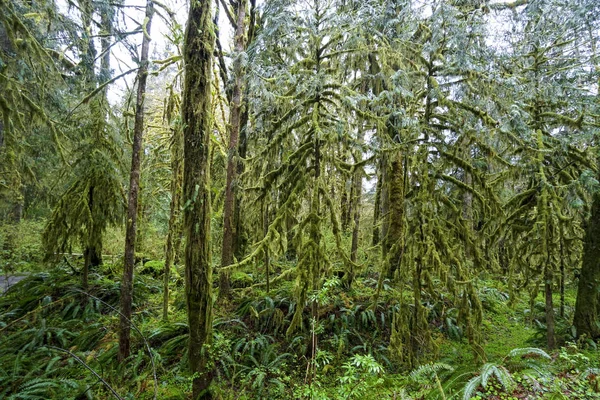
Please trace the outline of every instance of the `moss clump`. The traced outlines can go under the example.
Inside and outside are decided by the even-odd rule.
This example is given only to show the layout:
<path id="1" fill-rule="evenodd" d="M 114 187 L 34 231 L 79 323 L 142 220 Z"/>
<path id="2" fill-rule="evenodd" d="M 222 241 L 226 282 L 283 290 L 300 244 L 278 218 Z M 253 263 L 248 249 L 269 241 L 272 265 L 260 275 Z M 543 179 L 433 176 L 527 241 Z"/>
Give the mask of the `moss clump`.
<path id="1" fill-rule="evenodd" d="M 148 261 L 144 263 L 143 267 L 138 272 L 145 275 L 150 275 L 155 278 L 157 278 L 163 275 L 165 267 L 165 260 L 151 260 L 153 261 Z M 174 278 L 179 278 L 180 276 L 176 268 L 173 265 L 171 268 L 171 276 Z"/>
<path id="2" fill-rule="evenodd" d="M 231 287 L 234 288 L 243 288 L 251 286 L 254 282 L 254 278 L 249 274 L 240 271 L 236 271 L 232 273 L 231 278 Z"/>

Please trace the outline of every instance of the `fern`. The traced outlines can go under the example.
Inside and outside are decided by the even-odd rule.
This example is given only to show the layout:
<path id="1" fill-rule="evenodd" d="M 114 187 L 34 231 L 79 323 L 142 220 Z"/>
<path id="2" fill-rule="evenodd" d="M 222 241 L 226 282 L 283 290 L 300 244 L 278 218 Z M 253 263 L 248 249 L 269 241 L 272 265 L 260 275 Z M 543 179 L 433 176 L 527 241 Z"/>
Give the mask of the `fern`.
<path id="1" fill-rule="evenodd" d="M 490 378 L 495 378 L 503 387 L 507 391 L 512 391 L 516 385 L 509 371 L 505 367 L 493 364 L 494 363 L 485 363 L 480 370 L 480 375 L 473 378 L 468 382 L 464 389 L 463 400 L 467 400 L 471 398 L 475 390 L 481 385 L 484 389 L 486 388 Z"/>
<path id="2" fill-rule="evenodd" d="M 429 363 L 421 366 L 411 372 L 410 378 L 415 381 L 420 381 L 423 379 L 430 379 L 435 376 L 441 371 L 453 372 L 454 368 L 448 364 L 442 363 Z"/>
<path id="3" fill-rule="evenodd" d="M 476 376 L 474 377 L 468 381 L 464 388 L 463 400 L 469 400 L 472 396 L 475 391 L 481 384 L 481 376 Z"/>
<path id="4" fill-rule="evenodd" d="M 507 357 L 522 357 L 526 355 L 533 355 L 541 357 L 550 360 L 551 358 L 546 352 L 538 348 L 534 348 L 530 347 L 531 348 L 516 348 L 509 352 Z"/>

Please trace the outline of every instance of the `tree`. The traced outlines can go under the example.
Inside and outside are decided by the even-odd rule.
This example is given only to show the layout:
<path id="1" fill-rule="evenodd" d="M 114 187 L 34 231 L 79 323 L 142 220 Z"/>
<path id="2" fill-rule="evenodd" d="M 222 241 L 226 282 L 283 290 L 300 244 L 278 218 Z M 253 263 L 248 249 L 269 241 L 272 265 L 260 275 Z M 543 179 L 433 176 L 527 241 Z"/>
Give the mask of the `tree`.
<path id="1" fill-rule="evenodd" d="M 497 231 L 516 245 L 510 259 L 509 266 L 512 288 L 524 286 L 530 290 L 531 302 L 533 306 L 539 285 L 544 287 L 547 348 L 555 347 L 555 308 L 553 297 L 557 280 L 564 283 L 565 267 L 571 254 L 580 252 L 581 224 L 585 217 L 582 198 L 588 198 L 590 187 L 585 183 L 594 166 L 587 150 L 593 129 L 589 113 L 592 99 L 587 88 L 591 83 L 588 71 L 590 64 L 588 40 L 582 40 L 585 26 L 581 17 L 589 7 L 581 3 L 532 1 L 513 20 L 514 27 L 511 51 L 500 54 L 500 66 L 508 75 L 519 78 L 507 84 L 510 89 L 499 96 L 497 103 L 510 118 L 505 129 L 511 164 L 519 166 L 519 175 L 510 179 L 517 192 L 507 199 L 504 208 L 506 214 Z"/>
<path id="2" fill-rule="evenodd" d="M 228 129 L 229 135 L 225 200 L 223 214 L 223 235 L 221 259 L 221 267 L 226 267 L 232 264 L 234 260 L 234 248 L 236 232 L 235 220 L 236 210 L 236 193 L 237 179 L 239 138 L 242 127 L 242 117 L 244 102 L 243 97 L 245 78 L 245 52 L 248 33 L 246 28 L 248 24 L 246 16 L 248 5 L 248 0 L 238 0 L 235 4 L 236 15 L 234 40 L 233 83 L 231 94 L 230 109 Z M 229 280 L 229 273 L 226 269 L 219 274 L 220 280 L 220 289 L 219 296 L 225 298 L 229 296 L 230 285 Z"/>
<path id="3" fill-rule="evenodd" d="M 148 0 L 146 7 L 146 12 L 142 27 L 143 35 L 140 59 L 140 64 L 137 77 L 137 90 L 133 139 L 129 195 L 128 199 L 123 277 L 121 284 L 121 304 L 119 346 L 119 358 L 122 362 L 130 355 L 130 326 L 132 314 L 133 286 L 133 273 L 135 262 L 135 258 L 138 206 L 138 199 L 140 176 L 140 160 L 144 127 L 144 103 L 146 92 L 146 85 L 148 73 L 150 38 L 151 24 L 154 11 L 152 0 Z"/>
<path id="4" fill-rule="evenodd" d="M 107 94 L 107 86 L 111 83 L 110 60 L 111 36 L 114 14 L 111 7 L 102 7 L 100 11 L 102 27 L 108 34 L 101 41 L 100 71 L 96 74 L 95 63 L 97 57 L 95 44 L 92 37 L 93 29 L 93 15 L 97 11 L 89 0 L 81 0 L 80 5 L 83 36 L 78 42 L 80 62 L 78 67 L 81 74 L 80 85 L 89 94 L 71 110 L 73 120 L 79 123 L 78 129 L 74 129 L 72 142 L 76 143 L 70 155 L 75 161 L 70 164 L 68 182 L 47 223 L 44 235 L 44 245 L 48 258 L 55 258 L 55 253 L 70 251 L 74 242 L 79 242 L 83 250 L 84 262 L 82 277 L 82 286 L 87 289 L 89 268 L 102 263 L 102 238 L 107 226 L 121 223 L 123 200 L 121 166 L 122 156 L 117 131 L 111 123 Z"/>
<path id="5" fill-rule="evenodd" d="M 579 279 L 576 303 L 573 324 L 576 328 L 578 337 L 586 337 L 594 339 L 600 338 L 600 193 L 597 187 L 592 197 L 591 212 L 585 228 L 583 257 Z M 597 82 L 600 82 L 600 65 L 598 61 L 598 45 L 600 34 L 597 18 L 593 18 L 599 11 L 597 3 L 590 4 L 583 0 L 584 9 L 588 12 L 583 14 L 586 18 L 583 26 L 589 38 L 590 43 L 592 64 L 597 77 Z M 596 166 L 600 161 L 600 157 L 596 156 Z M 597 94 L 596 99 L 596 112 L 599 97 Z M 596 181 L 600 181 L 600 174 L 597 174 Z M 596 143 L 598 138 L 596 133 Z M 596 113 L 596 122 L 598 118 Z"/>
<path id="6" fill-rule="evenodd" d="M 184 130 L 184 177 L 183 184 L 185 253 L 186 285 L 185 289 L 188 313 L 189 337 L 189 349 L 188 354 L 190 370 L 193 375 L 193 399 L 211 398 L 209 387 L 213 377 L 213 372 L 208 362 L 208 350 L 204 347 L 211 342 L 213 297 L 212 296 L 212 270 L 210 248 L 210 159 L 212 59 L 215 41 L 210 0 L 191 1 L 185 35 L 183 50 L 185 79 L 184 77 L 182 111 Z"/>

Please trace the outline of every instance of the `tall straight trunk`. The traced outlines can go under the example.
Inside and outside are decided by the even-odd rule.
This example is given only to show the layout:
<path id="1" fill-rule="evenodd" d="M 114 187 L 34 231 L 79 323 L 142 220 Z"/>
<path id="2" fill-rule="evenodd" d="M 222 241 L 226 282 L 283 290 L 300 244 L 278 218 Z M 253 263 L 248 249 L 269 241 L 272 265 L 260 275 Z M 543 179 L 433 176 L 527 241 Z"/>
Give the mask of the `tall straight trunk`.
<path id="1" fill-rule="evenodd" d="M 350 258 L 351 263 L 349 272 L 346 281 L 346 283 L 350 288 L 355 277 L 354 264 L 357 260 L 360 224 L 360 215 L 362 192 L 362 170 L 358 170 L 355 170 L 352 179 L 352 190 L 353 196 L 351 199 L 351 208 L 353 211 L 353 225 Z M 359 127 L 359 131 L 357 137 L 357 141 L 359 145 L 363 143 L 363 134 L 362 127 Z M 362 160 L 362 155 L 359 150 L 356 154 L 354 162 L 359 164 Z"/>
<path id="2" fill-rule="evenodd" d="M 347 178 L 344 174 L 341 179 L 340 190 L 341 194 L 340 198 L 341 218 L 342 229 L 345 234 L 348 228 L 351 212 L 350 208 L 350 204 L 352 196 L 352 184 L 350 190 L 350 196 L 348 193 L 347 182 Z"/>
<path id="3" fill-rule="evenodd" d="M 395 154 L 391 154 L 392 159 L 386 174 L 388 181 L 383 183 L 386 188 L 387 193 L 385 197 L 388 203 L 386 214 L 384 216 L 384 224 L 386 233 L 383 237 L 383 255 L 387 260 L 387 276 L 391 280 L 399 266 L 402 254 L 404 241 L 403 234 L 404 202 L 404 171 L 403 158 L 400 150 L 396 150 Z"/>
<path id="4" fill-rule="evenodd" d="M 140 162 L 144 125 L 144 104 L 148 71 L 148 60 L 150 41 L 150 32 L 153 13 L 153 2 L 148 0 L 146 6 L 140 62 L 137 79 L 138 81 L 132 152 L 132 160 L 130 176 L 130 184 L 128 200 L 127 219 L 125 246 L 123 278 L 121 284 L 121 297 L 120 301 L 121 309 L 119 343 L 119 361 L 125 360 L 130 354 L 130 322 L 132 314 L 133 274 L 135 259 L 135 253 L 140 173 Z"/>
<path id="5" fill-rule="evenodd" d="M 563 241 L 564 235 L 561 227 L 560 233 L 561 231 L 560 246 L 560 317 L 564 319 L 565 313 L 565 284 L 566 276 L 564 254 Z"/>
<path id="6" fill-rule="evenodd" d="M 235 35 L 235 46 L 234 51 L 237 56 L 234 62 L 234 83 L 232 92 L 229 128 L 229 139 L 224 211 L 223 236 L 222 246 L 221 267 L 225 267 L 233 263 L 234 248 L 235 224 L 234 218 L 235 212 L 237 166 L 237 159 L 241 121 L 244 72 L 241 56 L 245 48 L 245 20 L 248 0 L 237 0 L 237 17 Z M 230 279 L 228 270 L 222 270 L 219 274 L 220 280 L 219 297 L 224 298 L 229 297 L 230 287 Z"/>
<path id="7" fill-rule="evenodd" d="M 355 171 L 353 178 L 353 191 L 354 195 L 352 200 L 353 216 L 353 220 L 354 224 L 353 226 L 351 248 L 350 256 L 352 262 L 356 262 L 357 258 L 358 242 L 359 237 L 360 221 L 360 209 L 362 193 L 362 173 L 359 171 Z"/>
<path id="8" fill-rule="evenodd" d="M 249 240 L 249 236 L 244 217 L 241 211 L 242 205 L 243 197 L 239 191 L 236 194 L 236 204 L 234 216 L 234 221 L 236 234 L 234 238 L 234 253 L 238 259 L 243 258 L 246 253 Z M 238 151 L 237 174 L 240 177 L 244 171 L 244 164 L 243 159 L 246 159 L 248 145 L 247 136 L 247 132 L 249 120 L 249 111 L 247 105 L 247 100 L 248 96 L 242 96 L 242 111 L 240 119 L 240 127 Z M 256 24 L 256 0 L 250 0 L 249 20 L 247 28 L 246 48 L 254 41 Z M 248 87 L 246 84 L 245 92 L 248 93 Z"/>
<path id="9" fill-rule="evenodd" d="M 172 172 L 171 185 L 171 191 L 170 214 L 165 254 L 165 260 L 163 288 L 163 320 L 168 321 L 169 290 L 170 272 L 172 267 L 176 262 L 178 248 L 177 244 L 181 229 L 180 217 L 181 197 L 181 188 L 183 173 L 183 165 L 182 161 L 183 149 L 183 139 L 181 130 L 176 127 L 173 131 L 173 135 L 171 143 L 171 168 Z M 169 116 L 166 121 L 172 121 Z"/>
<path id="10" fill-rule="evenodd" d="M 245 224 L 245 220 L 241 211 L 243 202 L 243 195 L 238 191 L 236 191 L 236 196 L 234 218 L 235 231 L 236 233 L 234 239 L 234 254 L 239 259 L 243 258 L 246 253 L 248 242 L 248 232 Z M 245 159 L 247 155 L 247 133 L 246 135 L 249 117 L 247 106 L 243 106 L 240 125 L 240 133 L 238 151 L 237 176 L 241 176 L 244 171 L 244 164 L 243 159 Z M 243 98 L 243 103 L 246 103 Z"/>
<path id="11" fill-rule="evenodd" d="M 83 67 L 85 83 L 87 87 L 95 86 L 96 78 L 94 71 L 94 60 L 96 56 L 96 52 L 91 38 L 93 6 L 90 0 L 79 0 L 78 4 L 81 11 L 81 16 L 83 29 L 82 36 L 82 44 L 80 50 L 80 55 Z M 84 291 L 87 291 L 88 283 L 89 269 L 92 263 L 93 254 L 96 253 L 93 242 L 93 235 L 89 233 L 82 239 L 84 261 L 82 273 L 82 286 Z M 90 215 L 94 216 L 94 186 L 88 188 L 87 199 L 87 206 Z M 96 110 L 90 107 L 94 118 L 97 118 Z M 94 227 L 88 227 L 92 232 L 95 231 Z M 82 303 L 86 298 L 82 297 Z"/>
<path id="12" fill-rule="evenodd" d="M 89 268 L 100 265 L 102 262 L 102 243 L 101 238 L 102 234 L 101 229 L 98 228 L 98 223 L 93 219 L 91 233 L 88 234 L 86 245 L 83 251 L 84 257 L 84 264 L 82 274 L 82 286 L 85 291 L 88 287 Z M 88 191 L 88 207 L 89 211 L 92 216 L 96 215 L 95 208 L 97 206 L 94 200 L 95 187 L 91 186 Z"/>
<path id="13" fill-rule="evenodd" d="M 376 190 L 374 202 L 373 222 L 372 233 L 372 245 L 375 246 L 379 244 L 380 240 L 380 232 L 381 228 L 379 224 L 381 207 L 381 201 L 382 183 L 381 162 L 379 162 L 379 166 L 377 168 L 377 177 Z"/>
<path id="14" fill-rule="evenodd" d="M 547 336 L 547 345 L 548 349 L 554 349 L 555 345 L 555 321 L 553 301 L 552 295 L 553 291 L 553 280 L 552 265 L 548 262 L 546 265 L 544 274 L 545 286 L 545 312 L 546 316 Z"/>
<path id="15" fill-rule="evenodd" d="M 264 261 L 266 281 L 266 286 L 267 296 L 270 292 L 270 259 L 269 246 L 265 246 L 264 253 Z M 264 197 L 262 206 L 263 216 L 263 227 L 264 237 L 266 237 L 268 232 L 269 222 L 269 209 L 268 204 Z"/>
<path id="16" fill-rule="evenodd" d="M 191 1 L 185 35 L 183 50 L 185 73 L 183 89 L 182 118 L 184 126 L 184 174 L 183 189 L 184 217 L 184 234 L 186 238 L 185 257 L 185 288 L 189 327 L 188 356 L 190 371 L 194 377 L 192 385 L 193 393 L 192 400 L 212 398 L 209 387 L 213 378 L 213 370 L 208 361 L 208 351 L 204 348 L 204 344 L 210 344 L 212 335 L 212 270 L 210 248 L 210 164 L 211 99 L 212 58 L 215 44 L 215 38 L 211 16 L 212 1 L 208 0 Z"/>
<path id="17" fill-rule="evenodd" d="M 600 194 L 595 193 L 593 199 L 591 214 L 587 224 L 584 240 L 584 251 L 580 276 L 579 279 L 577 296 L 573 323 L 576 328 L 578 337 L 585 336 L 594 339 L 600 338 Z"/>

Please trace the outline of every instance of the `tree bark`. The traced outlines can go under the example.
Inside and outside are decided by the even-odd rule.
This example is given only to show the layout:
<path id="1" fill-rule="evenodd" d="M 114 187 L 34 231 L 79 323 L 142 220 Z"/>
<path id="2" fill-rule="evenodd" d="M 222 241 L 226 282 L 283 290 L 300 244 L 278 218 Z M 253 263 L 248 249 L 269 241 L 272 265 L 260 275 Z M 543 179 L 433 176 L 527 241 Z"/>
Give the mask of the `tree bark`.
<path id="1" fill-rule="evenodd" d="M 379 224 L 381 205 L 382 179 L 381 166 L 378 166 L 377 171 L 377 179 L 375 196 L 374 203 L 373 221 L 372 234 L 372 245 L 375 246 L 379 244 L 380 240 L 380 232 L 381 228 Z M 381 161 L 379 164 L 381 165 Z"/>
<path id="2" fill-rule="evenodd" d="M 191 1 L 183 48 L 185 75 L 183 90 L 182 117 L 184 126 L 184 179 L 183 186 L 185 250 L 185 268 L 186 280 L 185 289 L 187 305 L 189 330 L 188 354 L 190 371 L 194 376 L 192 386 L 193 391 L 192 400 L 212 398 L 209 387 L 213 378 L 213 371 L 208 362 L 208 351 L 203 349 L 205 344 L 210 344 L 212 335 L 212 270 L 210 248 L 210 171 L 211 93 L 212 63 L 215 41 L 211 12 L 212 1 L 208 0 Z"/>
<path id="3" fill-rule="evenodd" d="M 387 194 L 385 197 L 388 203 L 384 217 L 385 234 L 382 239 L 383 241 L 383 256 L 388 259 L 387 275 L 389 279 L 393 278 L 395 272 L 398 268 L 400 263 L 404 241 L 403 236 L 404 200 L 404 180 L 403 159 L 400 150 L 396 150 L 386 174 L 388 181 L 382 183 L 386 188 Z"/>
<path id="4" fill-rule="evenodd" d="M 351 287 L 355 276 L 354 265 L 357 260 L 357 256 L 359 240 L 360 220 L 362 189 L 362 179 L 363 175 L 362 168 L 354 171 L 352 179 L 352 190 L 353 196 L 351 199 L 351 208 L 353 211 L 353 225 L 350 258 L 351 263 L 349 269 L 346 279 L 346 283 L 349 288 Z M 363 139 L 363 135 L 362 126 L 360 126 L 357 138 L 358 143 L 362 145 Z M 360 151 L 357 151 L 354 162 L 359 164 L 362 160 L 362 155 Z"/>
<path id="5" fill-rule="evenodd" d="M 170 273 L 172 265 L 177 265 L 177 253 L 179 249 L 178 245 L 181 229 L 180 217 L 181 197 L 181 189 L 183 174 L 183 165 L 182 161 L 183 149 L 183 139 L 181 130 L 178 127 L 173 130 L 173 135 L 171 143 L 171 168 L 172 172 L 171 185 L 171 193 L 170 214 L 165 255 L 165 260 L 163 290 L 163 320 L 168 321 L 169 289 Z M 168 115 L 167 120 L 170 124 L 172 118 Z"/>
<path id="6" fill-rule="evenodd" d="M 95 186 L 91 186 L 88 191 L 88 208 L 90 213 L 93 217 L 91 232 L 87 236 L 87 241 L 86 246 L 83 252 L 84 256 L 84 263 L 82 275 L 82 286 L 84 290 L 87 290 L 88 286 L 89 267 L 94 267 L 102 264 L 102 254 L 101 256 L 102 248 L 102 232 L 99 228 L 95 218 L 97 213 L 95 209 L 96 205 L 94 199 Z"/>
<path id="7" fill-rule="evenodd" d="M 238 150 L 242 109 L 242 99 L 244 76 L 244 70 L 241 56 L 245 48 L 245 24 L 247 4 L 247 0 L 237 0 L 237 17 L 235 35 L 235 45 L 234 52 L 236 56 L 233 67 L 234 75 L 234 83 L 232 92 L 229 128 L 229 137 L 227 171 L 225 194 L 222 250 L 221 261 L 221 268 L 233 264 L 235 228 L 236 188 Z M 230 294 L 230 275 L 228 271 L 224 270 L 219 273 L 220 282 L 219 293 L 219 298 L 228 298 Z"/>
<path id="8" fill-rule="evenodd" d="M 546 316 L 547 336 L 547 346 L 549 350 L 554 349 L 555 345 L 555 321 L 553 301 L 552 295 L 553 289 L 553 279 L 552 266 L 550 263 L 546 263 L 544 278 L 545 280 L 545 312 Z"/>
<path id="9" fill-rule="evenodd" d="M 132 152 L 132 160 L 130 176 L 130 184 L 128 200 L 127 219 L 123 277 L 121 285 L 121 310 L 119 344 L 119 360 L 122 361 L 129 357 L 130 351 L 130 322 L 132 314 L 133 276 L 135 257 L 138 207 L 138 198 L 140 178 L 140 163 L 144 125 L 144 104 L 148 71 L 148 65 L 151 23 L 154 10 L 152 0 L 147 1 L 145 19 L 143 25 L 143 34 L 140 63 L 137 79 L 138 81 Z"/>

